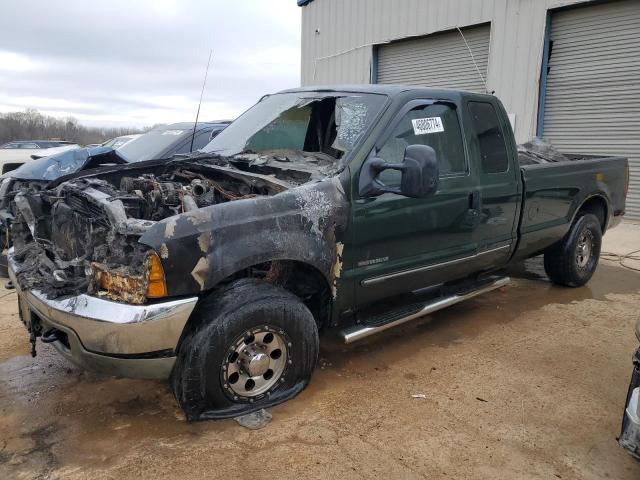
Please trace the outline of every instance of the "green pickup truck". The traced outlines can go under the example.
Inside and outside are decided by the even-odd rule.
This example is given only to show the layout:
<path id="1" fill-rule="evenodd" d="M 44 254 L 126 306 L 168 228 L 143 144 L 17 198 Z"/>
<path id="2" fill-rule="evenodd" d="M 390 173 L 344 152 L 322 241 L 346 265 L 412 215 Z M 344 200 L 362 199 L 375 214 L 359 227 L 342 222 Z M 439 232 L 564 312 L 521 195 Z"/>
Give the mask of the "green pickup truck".
<path id="1" fill-rule="evenodd" d="M 9 256 L 9 273 L 18 291 L 21 316 L 34 346 L 38 337 L 78 364 L 116 375 L 169 379 L 176 397 L 189 419 L 223 418 L 251 412 L 292 398 L 306 386 L 318 360 L 319 330 L 332 327 L 347 344 L 508 283 L 498 270 L 515 261 L 542 254 L 547 275 L 555 284 L 577 287 L 587 283 L 597 267 L 603 233 L 623 218 L 628 180 L 627 159 L 565 155 L 563 161 L 542 161 L 522 166 L 508 117 L 497 97 L 456 91 L 399 86 L 360 86 L 292 89 L 265 97 L 223 131 L 202 150 L 186 158 L 102 167 L 63 177 L 41 189 L 25 184 L 11 184 L 10 206 L 13 246 Z"/>

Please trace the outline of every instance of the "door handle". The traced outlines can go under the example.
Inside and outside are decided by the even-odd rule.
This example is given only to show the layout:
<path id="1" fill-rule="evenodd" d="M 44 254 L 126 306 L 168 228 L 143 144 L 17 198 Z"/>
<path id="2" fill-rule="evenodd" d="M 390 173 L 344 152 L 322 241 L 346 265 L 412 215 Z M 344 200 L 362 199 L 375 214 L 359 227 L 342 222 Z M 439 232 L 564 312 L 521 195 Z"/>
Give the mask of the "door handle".
<path id="1" fill-rule="evenodd" d="M 473 190 L 469 195 L 469 208 L 472 210 L 480 210 L 480 192 L 477 190 Z"/>

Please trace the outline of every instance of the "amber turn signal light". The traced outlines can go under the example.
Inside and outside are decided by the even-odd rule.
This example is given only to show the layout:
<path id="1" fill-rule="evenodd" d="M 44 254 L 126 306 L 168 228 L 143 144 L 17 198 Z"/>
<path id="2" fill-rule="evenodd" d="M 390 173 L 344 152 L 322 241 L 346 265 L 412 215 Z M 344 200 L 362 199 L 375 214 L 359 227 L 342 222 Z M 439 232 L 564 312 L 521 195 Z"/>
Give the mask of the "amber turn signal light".
<path id="1" fill-rule="evenodd" d="M 167 296 L 167 291 L 164 272 L 161 261 L 157 254 L 154 252 L 148 255 L 148 271 L 147 275 L 148 281 L 146 298 L 159 298 Z"/>

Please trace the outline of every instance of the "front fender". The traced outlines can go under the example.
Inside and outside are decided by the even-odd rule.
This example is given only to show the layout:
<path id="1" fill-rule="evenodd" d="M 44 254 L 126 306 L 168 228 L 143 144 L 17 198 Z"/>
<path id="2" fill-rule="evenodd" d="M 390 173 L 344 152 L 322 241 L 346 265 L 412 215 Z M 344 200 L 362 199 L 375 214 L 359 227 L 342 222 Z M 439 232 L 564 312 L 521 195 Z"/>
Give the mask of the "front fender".
<path id="1" fill-rule="evenodd" d="M 341 185 L 337 177 L 316 183 L 303 185 L 269 197 L 259 197 L 234 201 L 203 208 L 172 217 L 157 223 L 140 238 L 140 242 L 156 250 L 162 258 L 169 296 L 194 294 L 210 290 L 227 277 L 252 265 L 275 260 L 296 260 L 312 265 L 324 274 L 330 286 L 335 284 L 336 271 L 334 267 L 339 254 L 337 246 L 341 241 L 346 224 L 348 205 Z"/>

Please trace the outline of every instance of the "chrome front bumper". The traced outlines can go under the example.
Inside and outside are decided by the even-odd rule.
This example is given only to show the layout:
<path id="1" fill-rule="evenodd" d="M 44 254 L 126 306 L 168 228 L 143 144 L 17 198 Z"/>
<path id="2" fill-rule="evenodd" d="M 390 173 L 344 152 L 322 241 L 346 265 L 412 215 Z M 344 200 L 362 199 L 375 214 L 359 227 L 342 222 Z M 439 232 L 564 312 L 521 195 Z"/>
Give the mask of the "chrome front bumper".
<path id="1" fill-rule="evenodd" d="M 79 366 L 113 375 L 138 378 L 168 378 L 175 362 L 175 350 L 186 323 L 198 300 L 194 297 L 145 305 L 130 305 L 106 300 L 84 294 L 57 299 L 49 299 L 39 290 L 21 290 L 15 275 L 16 266 L 9 256 L 9 275 L 16 288 L 23 323 L 28 326 L 35 314 L 45 330 L 58 329 L 67 335 L 67 342 L 58 341 L 52 342 L 57 350 Z"/>

